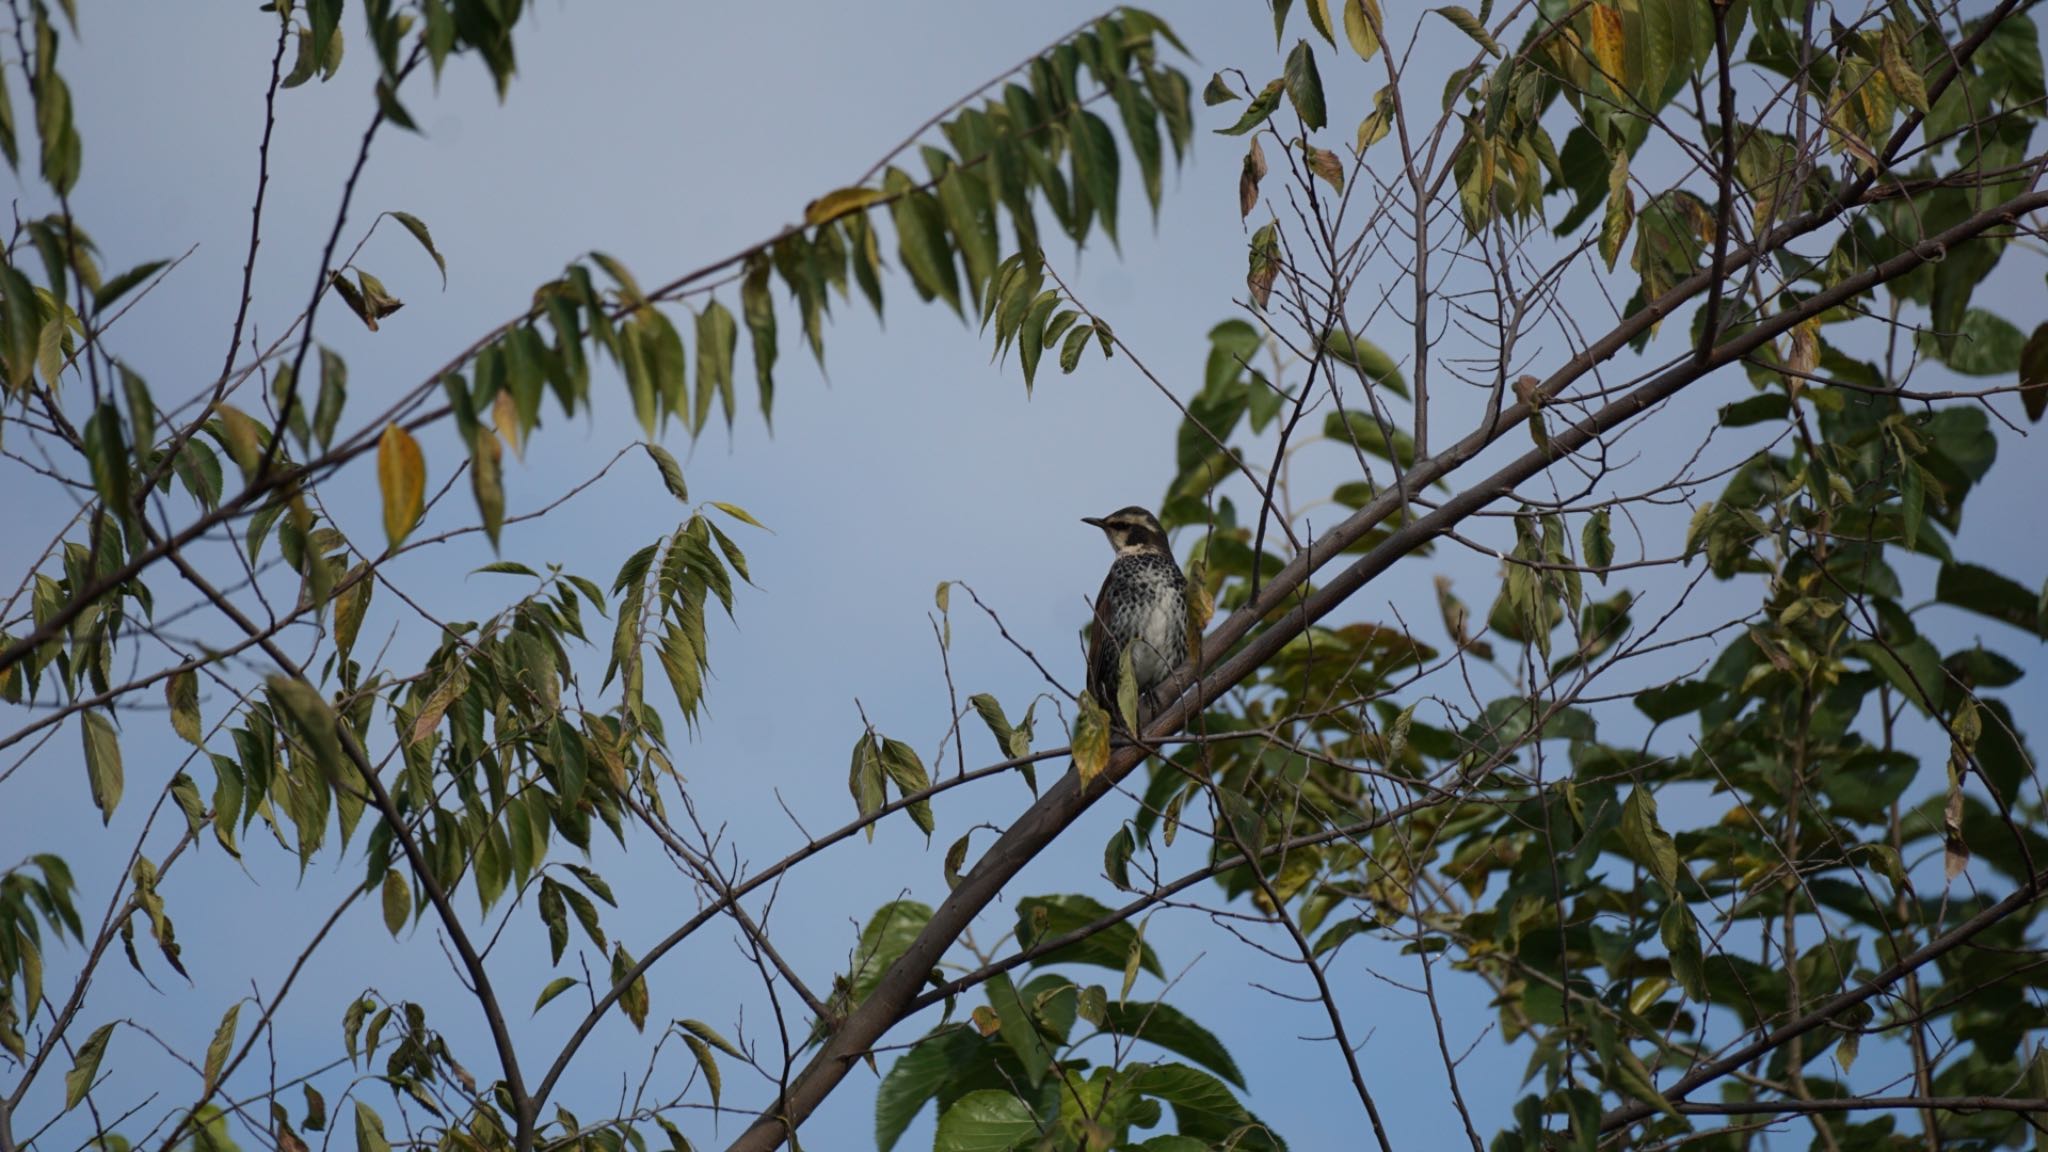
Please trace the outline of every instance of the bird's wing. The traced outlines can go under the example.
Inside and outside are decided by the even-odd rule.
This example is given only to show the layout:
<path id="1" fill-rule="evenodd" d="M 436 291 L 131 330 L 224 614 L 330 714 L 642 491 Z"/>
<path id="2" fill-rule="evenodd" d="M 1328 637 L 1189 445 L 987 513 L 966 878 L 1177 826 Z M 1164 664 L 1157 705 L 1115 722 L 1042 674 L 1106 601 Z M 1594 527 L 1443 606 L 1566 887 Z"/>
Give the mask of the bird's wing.
<path id="1" fill-rule="evenodd" d="M 1118 653 L 1111 637 L 1111 627 L 1107 613 L 1110 588 L 1114 577 L 1113 573 L 1106 577 L 1094 602 L 1087 656 L 1087 670 L 1088 692 L 1105 708 L 1112 707 L 1115 695 Z"/>

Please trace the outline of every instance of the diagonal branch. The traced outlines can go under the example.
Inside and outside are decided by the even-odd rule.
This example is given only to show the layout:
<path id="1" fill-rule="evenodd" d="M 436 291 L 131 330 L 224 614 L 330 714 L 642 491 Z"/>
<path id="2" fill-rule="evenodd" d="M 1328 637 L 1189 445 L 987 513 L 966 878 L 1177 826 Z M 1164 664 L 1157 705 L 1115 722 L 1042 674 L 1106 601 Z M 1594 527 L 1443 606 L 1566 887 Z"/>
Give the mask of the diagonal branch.
<path id="1" fill-rule="evenodd" d="M 1252 603 L 1232 614 L 1205 642 L 1200 666 L 1207 670 L 1195 688 L 1158 716 L 1147 730 L 1147 741 L 1170 736 L 1210 702 L 1246 679 L 1290 641 L 1347 600 L 1372 578 L 1433 537 L 1512 492 L 1521 483 L 1725 365 L 1737 361 L 1807 318 L 1938 258 L 1951 247 L 2048 204 L 2048 192 L 2026 194 L 1981 213 L 1756 325 L 1701 360 L 1688 359 L 1611 402 L 1425 515 L 1398 527 L 1386 540 L 1279 616 L 1266 630 L 1231 652 L 1256 624 L 1297 595 L 1313 571 L 1405 505 L 1407 488 L 1434 480 L 1462 465 L 1529 414 L 1529 404 L 1521 402 L 1444 453 L 1411 469 L 1407 484 L 1381 492 L 1309 552 L 1299 553 Z M 906 1015 L 929 972 L 973 920 L 1038 853 L 1144 760 L 1142 747 L 1125 747 L 1090 783 L 1069 772 L 1012 824 L 942 903 L 919 936 L 883 976 L 876 989 L 826 1041 L 787 1092 L 730 1145 L 731 1152 L 772 1152 L 824 1101 L 864 1053 Z M 1660 319 L 1730 269 L 1720 266 L 1696 274 L 1573 359 L 1534 393 L 1539 403 L 1618 350 L 1637 331 Z M 1772 232 L 1773 248 L 1825 222 L 1810 217 Z M 1160 689 L 1163 696 L 1186 691 L 1193 677 L 1185 667 Z M 1754 249 L 1736 259 L 1754 259 Z"/>

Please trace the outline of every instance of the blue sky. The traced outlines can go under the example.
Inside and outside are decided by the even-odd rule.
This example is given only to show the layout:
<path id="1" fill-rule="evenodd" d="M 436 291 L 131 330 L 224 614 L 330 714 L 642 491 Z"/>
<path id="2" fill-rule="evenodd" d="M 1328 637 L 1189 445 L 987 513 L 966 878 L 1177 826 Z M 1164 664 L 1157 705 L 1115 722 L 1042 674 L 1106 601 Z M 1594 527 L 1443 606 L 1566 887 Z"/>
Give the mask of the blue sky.
<path id="1" fill-rule="evenodd" d="M 708 721 L 675 747 L 700 813 L 756 868 L 794 847 L 853 815 L 843 772 L 861 715 L 934 759 L 946 729 L 945 683 L 927 615 L 937 581 L 967 581 L 1068 684 L 1080 681 L 1077 633 L 1109 552 L 1078 517 L 1157 499 L 1172 475 L 1175 415 L 1124 357 L 1024 389 L 1015 364 L 991 365 L 988 340 L 893 279 L 885 324 L 855 306 L 839 309 L 819 374 L 787 319 L 773 435 L 752 411 L 693 445 L 671 433 L 694 497 L 742 504 L 773 530 L 739 534 L 759 588 L 740 594 L 736 624 L 714 627 Z M 359 260 L 407 304 L 374 335 L 330 305 L 318 333 L 350 362 L 350 429 L 481 332 L 522 309 L 533 287 L 592 248 L 614 253 L 652 284 L 772 234 L 820 193 L 849 182 L 924 118 L 1098 11 L 1087 4 L 671 5 L 542 5 L 519 35 L 520 75 L 502 106 L 473 62 L 452 62 L 437 94 L 410 98 L 422 135 L 385 134 L 366 173 L 345 243 L 379 210 L 422 217 L 448 261 L 448 289 L 412 241 L 387 223 Z M 65 57 L 87 153 L 75 208 L 111 269 L 194 251 L 114 333 L 110 344 L 166 398 L 181 398 L 218 372 L 240 274 L 273 26 L 252 5 L 91 9 Z M 256 985 L 265 993 L 361 871 L 360 853 L 322 853 L 303 877 L 253 828 L 247 871 L 209 845 L 165 889 L 194 980 L 189 987 L 146 955 L 155 991 L 116 960 L 103 969 L 82 1024 L 143 1018 L 183 1052 L 200 1052 L 226 1004 Z M 1051 253 L 1077 292 L 1183 398 L 1198 387 L 1208 328 L 1232 314 L 1245 267 L 1235 188 L 1241 144 L 1209 133 L 1236 112 L 1199 109 L 1196 149 L 1152 227 L 1127 173 L 1122 247 Z M 1307 989 L 1197 911 L 1173 911 L 1149 927 L 1184 1007 L 1223 1036 L 1250 1075 L 1252 1104 L 1300 1148 L 1355 1146 L 1364 1120 L 1323 1034 L 1321 1011 L 1251 986 Z M 975 821 L 1001 822 L 1029 802 L 1021 783 L 1005 780 L 945 798 L 931 845 L 900 818 L 795 875 L 776 900 L 770 929 L 815 986 L 845 964 L 860 919 L 899 893 L 937 902 L 945 845 Z M 350 12 L 351 55 L 337 80 L 283 92 L 252 321 L 267 340 L 302 306 L 367 107 L 369 59 Z M 316 955 L 278 1021 L 277 1066 L 294 1071 L 337 1054 L 340 1011 L 366 983 L 425 1004 L 473 1070 L 495 1064 L 479 1019 L 443 962 L 430 924 L 393 943 L 366 901 Z M 57 850 L 80 872 L 84 908 L 97 908 L 181 748 L 151 712 L 124 720 L 130 799 L 101 834 L 69 729 L 10 780 L 0 823 L 0 859 Z M 1427 1146 L 1452 1117 L 1420 998 L 1379 979 L 1419 981 L 1414 960 L 1371 942 L 1331 972 L 1398 1146 Z M 505 558 L 553 561 L 606 585 L 624 556 L 673 528 L 679 511 L 637 451 L 554 517 L 506 530 Z M 622 386 L 601 375 L 593 420 L 551 418 L 506 478 L 511 512 L 530 510 L 588 476 L 637 437 Z M 692 1017 L 765 1038 L 759 985 L 726 929 L 705 932 L 655 970 L 653 1019 Z M 1996 530 L 2036 519 L 2014 473 L 2041 474 L 2039 448 L 2008 435 L 1992 486 L 1973 497 L 1966 540 L 1986 562 L 2037 582 L 2048 554 L 2037 534 Z M 690 888 L 646 838 L 597 858 L 621 897 L 606 926 L 637 952 L 696 908 Z M 1454 546 L 1398 567 L 1356 600 L 1358 615 L 1438 632 L 1430 576 L 1447 572 L 1477 611 L 1492 599 L 1496 561 Z M 389 573 L 443 618 L 481 618 L 521 589 L 508 577 L 467 575 L 490 555 L 473 541 L 411 555 Z M 1189 75 L 1238 64 L 1258 82 L 1280 68 L 1261 4 L 1164 9 L 1197 56 Z M 1483 1127 L 1506 1117 L 1525 1058 L 1481 1034 L 1492 1017 L 1482 986 L 1453 982 L 1445 994 L 1452 1049 L 1480 1041 L 1464 1073 Z M 957 596 L 951 671 L 961 693 L 994 692 L 1015 717 L 1044 684 Z M 524 1008 L 549 977 L 536 917 L 519 910 L 493 964 L 527 1046 L 549 1054 L 573 1017 L 568 997 L 530 1022 Z M 1014 893 L 1106 890 L 1099 848 L 1131 805 L 1102 804 L 1021 877 Z M 646 1044 L 614 1017 L 599 1033 L 561 1099 L 585 1118 L 606 1112 L 646 1061 Z M 1750 393 L 1739 377 L 1714 381 L 1638 439 L 1627 478 L 1667 472 L 1715 407 Z M 812 1124 L 812 1147 L 865 1148 L 873 1081 L 858 1070 Z M 132 1091 L 194 1092 L 197 1078 L 127 1031 L 108 1059 Z M 368 540 L 379 532 L 373 472 L 359 467 L 327 494 L 340 524 Z M 358 648 L 389 640 L 395 666 L 420 658 L 433 637 L 384 597 Z M 1324 56 L 1338 128 L 1363 115 L 1380 74 Z M 13 499 L 0 506 L 0 534 L 41 545 L 71 509 Z M 1432 77 L 1467 61 L 1470 44 L 1438 27 L 1415 64 Z M 425 432 L 430 492 L 459 458 L 452 433 Z M 2037 645 L 1957 616 L 1958 636 L 1976 631 L 2038 667 Z M 764 1084 L 727 1070 L 727 1102 L 765 1102 Z M 1684 529 L 1684 514 L 1650 527 L 1650 554 L 1668 553 Z M 1727 615 L 1750 593 L 1708 588 L 1699 611 Z M 460 487 L 429 528 L 466 523 L 472 512 Z M 1387 316 L 1366 333 L 1398 348 L 1407 331 Z M 995 758 L 985 733 L 968 731 L 970 762 Z M 1303 483 L 1333 478 L 1340 463 L 1309 459 Z M 988 942 L 1012 917 L 997 907 L 976 934 Z M 688 1062 L 670 1052 L 656 1082 L 681 1078 Z M 1595 318 L 1605 305 L 1589 289 L 1571 310 Z M 49 1104 L 62 1078 L 46 1076 L 32 1098 Z M 1453 397 L 1439 428 L 1475 409 Z"/>

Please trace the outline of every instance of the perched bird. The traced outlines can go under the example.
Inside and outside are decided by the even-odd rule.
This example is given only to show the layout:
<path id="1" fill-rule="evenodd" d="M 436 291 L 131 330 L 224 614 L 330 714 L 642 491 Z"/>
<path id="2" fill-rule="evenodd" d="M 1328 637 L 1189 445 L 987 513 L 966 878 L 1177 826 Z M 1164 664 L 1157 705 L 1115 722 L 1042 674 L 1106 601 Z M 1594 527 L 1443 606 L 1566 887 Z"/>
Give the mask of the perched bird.
<path id="1" fill-rule="evenodd" d="M 1186 582 L 1158 520 L 1146 509 L 1132 505 L 1100 518 L 1086 517 L 1082 521 L 1102 530 L 1115 550 L 1115 559 L 1094 602 L 1094 620 L 1087 660 L 1088 691 L 1103 708 L 1116 715 L 1121 656 L 1128 649 L 1141 702 L 1185 660 L 1187 653 Z"/>

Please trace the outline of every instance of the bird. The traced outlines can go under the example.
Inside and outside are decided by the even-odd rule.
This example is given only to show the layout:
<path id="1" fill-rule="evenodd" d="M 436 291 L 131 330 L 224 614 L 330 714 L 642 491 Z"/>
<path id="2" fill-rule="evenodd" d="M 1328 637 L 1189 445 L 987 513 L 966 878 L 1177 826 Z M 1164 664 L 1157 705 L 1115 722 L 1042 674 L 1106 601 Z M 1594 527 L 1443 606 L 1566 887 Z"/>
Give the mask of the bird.
<path id="1" fill-rule="evenodd" d="M 1102 517 L 1083 517 L 1082 522 L 1102 530 L 1117 554 L 1093 604 L 1093 624 L 1087 656 L 1088 693 L 1113 716 L 1117 713 L 1121 658 L 1128 648 L 1138 695 L 1143 702 L 1187 657 L 1187 590 L 1185 577 L 1172 555 L 1169 542 L 1157 518 L 1143 507 L 1128 506 Z"/>

